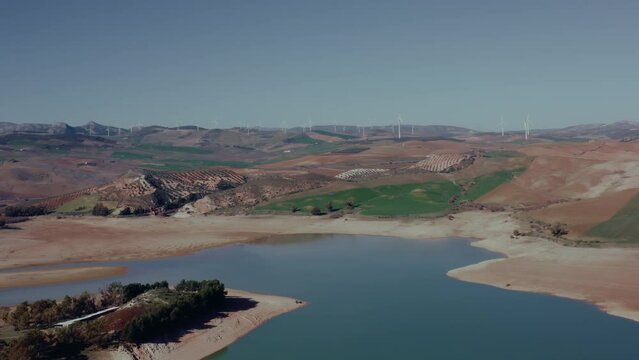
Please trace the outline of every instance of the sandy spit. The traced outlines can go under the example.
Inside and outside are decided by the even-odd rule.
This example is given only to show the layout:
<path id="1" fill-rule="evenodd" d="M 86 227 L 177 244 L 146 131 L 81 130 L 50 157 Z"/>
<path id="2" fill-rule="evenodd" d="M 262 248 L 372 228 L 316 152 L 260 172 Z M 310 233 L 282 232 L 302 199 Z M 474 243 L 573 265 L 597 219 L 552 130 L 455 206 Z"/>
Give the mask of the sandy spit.
<path id="1" fill-rule="evenodd" d="M 248 299 L 257 303 L 252 307 L 247 309 L 223 313 L 227 317 L 217 317 L 210 320 L 202 327 L 188 332 L 175 341 L 164 343 L 149 343 L 136 346 L 121 346 L 115 350 L 90 353 L 89 358 L 93 360 L 128 360 L 165 359 L 198 360 L 221 350 L 275 316 L 294 310 L 305 305 L 305 303 L 295 299 L 284 297 L 251 293 L 244 291 L 228 289 L 229 300 L 238 299 L 243 300 Z"/>

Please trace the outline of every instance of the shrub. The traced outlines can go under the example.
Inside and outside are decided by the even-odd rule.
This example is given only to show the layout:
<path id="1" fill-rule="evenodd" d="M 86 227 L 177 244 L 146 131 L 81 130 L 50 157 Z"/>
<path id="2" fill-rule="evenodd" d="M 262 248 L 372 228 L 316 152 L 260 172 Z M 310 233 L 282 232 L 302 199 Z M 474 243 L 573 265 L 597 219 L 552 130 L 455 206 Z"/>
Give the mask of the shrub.
<path id="1" fill-rule="evenodd" d="M 313 206 L 311 210 L 311 214 L 314 215 L 321 215 L 323 214 L 320 208 L 316 206 Z"/>
<path id="2" fill-rule="evenodd" d="M 332 202 L 333 201 L 329 201 L 326 205 L 327 206 L 325 206 L 328 212 L 332 212 L 334 209 Z"/>
<path id="3" fill-rule="evenodd" d="M 129 207 L 125 207 L 124 209 L 120 211 L 120 215 L 124 216 L 128 216 L 132 214 L 132 212 L 130 208 Z"/>
<path id="4" fill-rule="evenodd" d="M 553 236 L 558 237 L 560 237 L 568 234 L 568 232 L 567 225 L 558 222 L 554 224 L 553 224 L 551 228 L 551 232 Z"/>
<path id="5" fill-rule="evenodd" d="M 292 204 L 291 207 L 291 212 L 294 213 L 298 212 L 299 210 L 299 208 L 294 204 Z"/>
<path id="6" fill-rule="evenodd" d="M 108 216 L 111 212 L 111 210 L 109 209 L 101 203 L 97 203 L 93 208 L 92 211 L 92 215 L 97 216 Z"/>
<path id="7" fill-rule="evenodd" d="M 6 224 L 6 219 L 4 217 L 0 217 L 0 228 L 3 228 Z"/>
<path id="8" fill-rule="evenodd" d="M 351 210 L 353 210 L 355 207 L 355 203 L 354 199 L 348 199 L 345 203 L 346 207 Z"/>
<path id="9" fill-rule="evenodd" d="M 5 347 L 0 355 L 2 358 L 11 359 L 40 359 L 49 358 L 48 354 L 49 346 L 45 333 L 38 330 L 31 330 L 12 341 Z"/>

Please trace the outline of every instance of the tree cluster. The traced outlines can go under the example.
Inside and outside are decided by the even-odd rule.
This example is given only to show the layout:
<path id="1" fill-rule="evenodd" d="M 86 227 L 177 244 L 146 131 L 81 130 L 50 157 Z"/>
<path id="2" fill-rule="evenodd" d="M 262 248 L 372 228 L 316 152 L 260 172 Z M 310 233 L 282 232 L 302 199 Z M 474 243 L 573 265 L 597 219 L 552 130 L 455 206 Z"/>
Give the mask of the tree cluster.
<path id="1" fill-rule="evenodd" d="M 133 283 L 125 285 L 115 282 L 101 290 L 101 307 L 124 304 L 139 294 L 153 289 L 164 288 L 171 292 L 173 300 L 169 303 L 130 320 L 121 332 L 106 331 L 104 320 L 98 319 L 75 323 L 67 327 L 59 328 L 51 328 L 56 322 L 82 316 L 99 310 L 94 301 L 93 297 L 86 292 L 76 298 L 67 296 L 60 302 L 47 299 L 37 301 L 31 304 L 25 301 L 12 310 L 6 307 L 0 308 L 0 317 L 18 330 L 27 330 L 19 337 L 10 341 L 0 340 L 0 360 L 43 359 L 63 359 L 82 358 L 82 351 L 90 346 L 105 346 L 119 340 L 139 342 L 172 330 L 190 321 L 204 312 L 211 312 L 219 310 L 226 296 L 224 285 L 219 280 L 190 281 L 182 280 L 176 287 L 175 291 L 168 290 L 168 283 L 164 281 L 148 284 Z M 47 328 L 42 331 L 36 328 Z"/>
<path id="2" fill-rule="evenodd" d="M 133 215 L 137 216 L 146 214 L 148 212 L 146 209 L 139 207 L 136 208 L 132 210 L 130 207 L 125 207 L 124 209 L 120 211 L 119 215 L 124 216 L 128 216 Z"/>
<path id="3" fill-rule="evenodd" d="M 105 345 L 113 341 L 113 334 L 104 333 L 102 324 L 100 320 L 96 321 L 81 323 L 77 323 L 70 326 L 49 331 L 44 331 L 33 329 L 26 332 L 19 337 L 9 342 L 4 342 L 0 341 L 0 360 L 55 359 L 76 359 L 85 358 L 80 354 L 85 348 L 91 345 Z"/>
<path id="4" fill-rule="evenodd" d="M 59 302 L 49 299 L 40 300 L 30 303 L 25 301 L 17 305 L 12 311 L 5 307 L 1 313 L 4 321 L 13 326 L 16 330 L 20 330 L 44 327 L 49 327 L 58 322 L 63 320 L 82 316 L 97 311 L 97 307 L 93 297 L 85 291 L 80 296 L 76 297 L 65 296 L 63 300 Z"/>
<path id="5" fill-rule="evenodd" d="M 206 280 L 201 282 L 193 281 L 182 281 L 176 287 L 176 291 L 181 292 L 177 301 L 161 307 L 149 313 L 137 316 L 130 321 L 125 327 L 123 331 L 123 339 L 127 341 L 139 343 L 147 340 L 172 330 L 192 320 L 196 317 L 201 315 L 205 311 L 213 311 L 219 308 L 223 303 L 225 298 L 226 292 L 222 283 L 217 280 Z"/>
<path id="6" fill-rule="evenodd" d="M 5 210 L 5 216 L 10 217 L 25 217 L 45 215 L 50 211 L 44 206 L 7 206 Z"/>
<path id="7" fill-rule="evenodd" d="M 112 211 L 101 203 L 97 203 L 93 208 L 92 211 L 92 215 L 97 216 L 108 216 L 111 212 Z"/>

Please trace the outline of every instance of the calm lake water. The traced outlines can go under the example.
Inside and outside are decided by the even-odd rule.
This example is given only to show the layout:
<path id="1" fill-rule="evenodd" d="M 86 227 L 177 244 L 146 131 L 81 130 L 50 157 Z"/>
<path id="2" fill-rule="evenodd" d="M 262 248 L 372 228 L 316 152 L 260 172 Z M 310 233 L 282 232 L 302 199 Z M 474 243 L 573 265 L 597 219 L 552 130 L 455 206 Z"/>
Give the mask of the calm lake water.
<path id="1" fill-rule="evenodd" d="M 216 360 L 263 359 L 639 359 L 639 323 L 608 315 L 587 303 L 543 295 L 503 290 L 487 286 L 461 282 L 446 276 L 447 270 L 495 257 L 493 253 L 469 246 L 467 240 L 418 241 L 379 237 L 334 235 L 317 237 L 298 237 L 257 244 L 231 246 L 203 251 L 195 255 L 156 260 L 99 263 L 130 266 L 129 274 L 111 279 L 63 285 L 0 291 L 0 303 L 6 304 L 20 301 L 78 293 L 84 290 L 94 291 L 112 280 L 126 282 L 218 278 L 231 288 L 296 297 L 311 302 L 307 307 L 277 317 L 211 358 Z"/>

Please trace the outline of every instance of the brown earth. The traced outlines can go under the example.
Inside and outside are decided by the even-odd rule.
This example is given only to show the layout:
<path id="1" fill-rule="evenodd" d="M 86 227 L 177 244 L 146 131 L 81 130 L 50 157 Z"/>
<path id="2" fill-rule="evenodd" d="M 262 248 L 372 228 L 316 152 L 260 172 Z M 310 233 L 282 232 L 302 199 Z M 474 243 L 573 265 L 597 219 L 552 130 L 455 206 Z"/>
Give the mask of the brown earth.
<path id="1" fill-rule="evenodd" d="M 616 192 L 608 193 L 596 198 L 586 199 L 564 203 L 555 204 L 536 210 L 527 211 L 526 214 L 532 218 L 540 220 L 551 224 L 557 222 L 568 224 L 571 237 L 574 236 L 583 236 L 587 230 L 596 225 L 609 219 L 629 202 L 635 195 L 639 193 L 639 189 L 631 189 Z"/>

